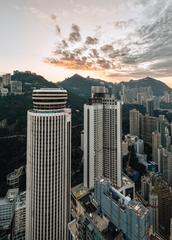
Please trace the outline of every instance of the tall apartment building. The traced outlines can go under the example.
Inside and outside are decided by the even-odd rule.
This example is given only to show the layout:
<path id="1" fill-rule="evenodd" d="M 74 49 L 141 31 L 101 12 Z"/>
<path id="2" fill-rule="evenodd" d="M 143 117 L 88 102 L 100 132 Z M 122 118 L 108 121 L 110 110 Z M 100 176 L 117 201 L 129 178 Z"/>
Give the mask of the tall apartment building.
<path id="1" fill-rule="evenodd" d="M 131 135 L 140 137 L 140 123 L 141 115 L 139 111 L 135 109 L 134 109 L 129 112 L 129 117 L 130 133 Z"/>
<path id="2" fill-rule="evenodd" d="M 154 100 L 152 97 L 151 99 L 147 99 L 146 104 L 146 112 L 150 115 L 148 116 L 153 116 L 154 112 Z"/>
<path id="3" fill-rule="evenodd" d="M 157 183 L 154 186 L 154 191 L 158 196 L 158 209 L 159 213 L 158 217 L 159 221 L 159 230 L 160 234 L 164 236 L 166 240 L 167 239 L 168 239 L 170 235 L 170 223 L 172 216 L 172 191 L 171 189 L 166 182 L 161 181 L 163 180 L 158 181 L 157 179 Z"/>
<path id="4" fill-rule="evenodd" d="M 33 101 L 33 110 L 28 110 L 27 127 L 27 180 L 26 203 L 26 240 L 47 240 L 68 239 L 68 223 L 70 219 L 70 204 L 71 152 L 71 110 L 66 107 L 67 97 L 67 93 L 65 90 L 57 89 L 42 89 L 38 90 L 34 90 L 32 95 Z"/>
<path id="5" fill-rule="evenodd" d="M 159 231 L 157 232 L 165 238 L 163 239 L 169 239 L 170 235 L 170 223 L 172 216 L 172 190 L 171 188 L 166 181 L 164 181 L 160 175 L 154 173 L 150 173 L 146 176 L 142 177 L 141 182 L 142 180 L 142 185 L 141 190 L 143 198 L 148 201 L 149 205 L 152 209 L 151 210 L 151 217 L 153 221 L 153 227 L 155 231 Z M 158 225 L 157 222 L 157 217 L 158 219 Z"/>
<path id="6" fill-rule="evenodd" d="M 101 104 L 96 104 L 92 105 L 85 105 L 84 108 L 84 185 L 90 188 L 94 187 L 95 178 L 96 179 L 100 177 L 103 176 L 103 120 L 102 122 L 103 116 L 103 105 Z"/>
<path id="7" fill-rule="evenodd" d="M 122 152 L 122 118 L 121 107 L 121 103 L 120 101 L 116 101 L 114 97 L 108 97 L 103 99 L 104 112 L 103 123 L 104 124 L 103 129 L 104 130 L 103 135 L 103 167 L 104 177 L 108 178 L 114 186 L 119 187 L 123 186 L 122 185 L 122 176 L 121 178 L 122 172 L 122 156 L 121 158 Z"/>
<path id="8" fill-rule="evenodd" d="M 162 161 L 162 176 L 165 181 L 171 186 L 172 186 L 172 153 L 165 149 L 164 149 L 161 161 Z"/>
<path id="9" fill-rule="evenodd" d="M 152 160 L 157 163 L 158 163 L 158 149 L 160 148 L 161 144 L 161 136 L 159 132 L 157 131 L 156 131 L 152 133 Z"/>
<path id="10" fill-rule="evenodd" d="M 92 87 L 92 98 L 90 104 L 84 105 L 84 185 L 89 188 L 94 187 L 95 180 L 103 176 L 111 180 L 112 183 L 116 186 L 121 187 L 121 137 L 122 139 L 121 132 L 122 132 L 121 127 L 121 104 L 118 100 L 117 102 L 114 97 L 107 95 L 107 89 L 104 87 Z"/>
<path id="11" fill-rule="evenodd" d="M 156 118 L 148 115 L 142 115 L 141 118 L 141 137 L 144 141 L 146 143 L 150 145 L 152 144 L 152 132 L 154 132 L 157 128 L 156 129 L 157 120 Z"/>
<path id="12" fill-rule="evenodd" d="M 167 146 L 166 139 L 166 128 L 167 122 L 164 115 L 159 115 L 159 117 L 157 119 L 156 127 L 159 132 L 161 136 L 161 144 L 164 148 L 165 147 Z"/>
<path id="13" fill-rule="evenodd" d="M 158 210 L 158 195 L 152 191 L 148 194 L 150 194 L 149 197 L 150 214 L 150 217 L 152 226 L 153 230 L 152 228 L 154 234 L 157 233 L 158 233 L 158 217 L 159 219 Z"/>

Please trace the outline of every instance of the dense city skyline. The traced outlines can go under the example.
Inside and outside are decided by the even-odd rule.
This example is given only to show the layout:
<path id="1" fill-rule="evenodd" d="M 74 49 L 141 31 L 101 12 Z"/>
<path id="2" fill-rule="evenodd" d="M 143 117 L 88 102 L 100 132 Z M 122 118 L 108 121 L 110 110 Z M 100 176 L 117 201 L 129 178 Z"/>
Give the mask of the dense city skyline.
<path id="1" fill-rule="evenodd" d="M 143 0 L 128 0 L 124 2 L 117 0 L 99 1 L 95 0 L 89 2 L 84 0 L 80 1 L 57 1 L 53 0 L 49 1 L 32 0 L 28 1 L 14 0 L 15 1 L 2 2 L 0 12 L 1 41 L 0 52 L 1 57 L 0 64 L 0 73 L 10 72 L 14 69 L 25 70 L 30 70 L 42 75 L 51 81 L 57 82 L 75 73 L 85 76 L 89 76 L 115 82 L 123 80 L 137 79 L 150 76 L 161 80 L 172 87 L 171 78 L 172 74 L 171 65 L 172 60 L 171 53 L 172 1 L 155 0 L 151 1 Z"/>
<path id="2" fill-rule="evenodd" d="M 172 0 L 62 0 L 0 0 L 0 23 L 1 33 L 0 56 L 0 201 L 0 240 L 153 240 L 172 240 L 172 67 Z"/>

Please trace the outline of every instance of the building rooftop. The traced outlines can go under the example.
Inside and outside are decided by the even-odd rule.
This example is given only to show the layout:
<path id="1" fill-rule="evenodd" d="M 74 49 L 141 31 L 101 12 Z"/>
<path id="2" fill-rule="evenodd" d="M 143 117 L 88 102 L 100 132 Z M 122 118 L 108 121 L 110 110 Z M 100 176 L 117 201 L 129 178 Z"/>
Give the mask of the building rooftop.
<path id="1" fill-rule="evenodd" d="M 91 215 L 90 213 L 90 217 L 93 221 L 95 225 L 96 225 L 100 232 L 101 232 L 105 231 L 108 227 L 109 223 L 108 219 L 107 219 L 104 217 L 102 217 L 95 212 L 94 211 Z"/>
<path id="2" fill-rule="evenodd" d="M 89 189 L 82 184 L 80 184 L 72 188 L 72 193 L 77 200 L 78 200 L 83 197 L 89 193 Z"/>
<path id="3" fill-rule="evenodd" d="M 71 235 L 74 237 L 77 235 L 77 222 L 75 218 L 74 220 L 73 220 L 68 224 Z"/>
<path id="4" fill-rule="evenodd" d="M 6 196 L 9 200 L 10 201 L 12 201 L 17 197 L 19 190 L 20 189 L 16 188 L 14 189 L 9 189 Z"/>
<path id="5" fill-rule="evenodd" d="M 7 179 L 11 180 L 14 179 L 18 178 L 20 175 L 21 177 L 21 175 L 23 171 L 23 166 L 19 168 L 14 170 L 14 171 L 7 175 Z"/>
<path id="6" fill-rule="evenodd" d="M 128 206 L 128 207 L 134 211 L 135 211 L 135 213 L 139 216 L 147 215 L 149 211 L 146 207 L 143 206 L 140 202 L 133 200 L 132 201 L 131 200 Z"/>
<path id="7" fill-rule="evenodd" d="M 39 88 L 41 89 L 36 89 L 32 92 L 35 93 L 41 93 L 42 92 L 47 93 L 45 92 L 52 93 L 50 92 L 54 93 L 52 92 L 58 93 L 56 92 L 63 93 L 67 93 L 67 91 L 63 89 L 57 88 Z"/>
<path id="8" fill-rule="evenodd" d="M 33 90 L 32 97 L 33 103 L 33 107 L 35 110 L 42 111 L 47 111 L 59 109 L 66 108 L 67 101 L 68 97 L 68 94 L 66 90 L 57 88 L 41 88 L 43 89 L 39 89 Z"/>
<path id="9" fill-rule="evenodd" d="M 132 180 L 126 175 L 123 174 L 122 177 L 122 186 L 134 185 L 132 184 L 134 184 Z"/>

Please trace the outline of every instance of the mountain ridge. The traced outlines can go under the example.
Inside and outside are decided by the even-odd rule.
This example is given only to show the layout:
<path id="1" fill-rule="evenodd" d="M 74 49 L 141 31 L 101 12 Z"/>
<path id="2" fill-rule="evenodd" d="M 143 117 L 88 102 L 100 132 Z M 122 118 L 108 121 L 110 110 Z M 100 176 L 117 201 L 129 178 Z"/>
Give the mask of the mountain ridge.
<path id="1" fill-rule="evenodd" d="M 108 88 L 111 88 L 113 93 L 116 94 L 121 90 L 122 85 L 127 86 L 125 87 L 130 88 L 151 87 L 155 96 L 160 96 L 161 94 L 162 96 L 165 91 L 171 91 L 172 89 L 166 85 L 166 84 L 159 80 L 150 77 L 146 77 L 141 79 L 125 81 L 126 82 L 123 81 L 117 84 L 118 83 L 109 82 L 99 79 L 89 78 L 91 77 L 86 77 L 86 78 L 78 74 L 74 74 L 74 75 L 57 84 L 57 86 L 60 86 L 71 92 L 75 92 L 77 95 L 85 98 L 89 98 L 91 89 L 91 87 L 96 85 L 101 86 L 103 85 Z"/>

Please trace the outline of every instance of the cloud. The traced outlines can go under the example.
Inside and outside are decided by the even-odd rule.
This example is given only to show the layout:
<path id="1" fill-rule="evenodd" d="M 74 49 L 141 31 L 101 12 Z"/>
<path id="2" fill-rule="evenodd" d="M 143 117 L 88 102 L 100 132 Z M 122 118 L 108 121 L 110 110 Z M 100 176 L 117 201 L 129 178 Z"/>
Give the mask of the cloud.
<path id="1" fill-rule="evenodd" d="M 101 70 L 106 69 L 106 70 L 111 69 L 115 68 L 114 67 L 114 64 L 109 60 L 107 60 L 103 58 L 100 59 L 99 60 L 98 58 L 97 63 Z"/>
<path id="2" fill-rule="evenodd" d="M 67 37 L 62 36 L 54 51 L 52 57 L 46 58 L 46 62 L 55 66 L 62 67 L 69 69 L 97 71 L 101 72 L 109 77 L 124 76 L 129 76 L 138 77 L 148 75 L 164 77 L 172 75 L 172 13 L 172 2 L 168 1 L 167 2 L 164 7 L 160 8 L 158 4 L 162 0 L 152 0 L 152 2 L 142 0 L 140 4 L 138 0 L 135 0 L 136 3 L 138 1 L 136 8 L 138 7 L 140 12 L 144 13 L 145 20 L 141 19 L 138 14 L 137 19 L 133 20 L 130 15 L 129 20 L 112 21 L 111 25 L 112 33 L 108 28 L 108 31 L 100 25 L 97 30 L 94 26 L 94 30 L 91 34 L 81 37 L 80 28 L 77 24 L 73 24 Z M 155 14 L 158 9 L 160 14 Z M 125 35 L 124 31 L 120 31 L 121 29 L 125 29 Z M 124 32 L 120 36 L 119 32 Z M 101 33 L 97 34 L 101 29 Z"/>
<path id="3" fill-rule="evenodd" d="M 46 58 L 44 61 L 44 62 L 57 67 L 61 67 L 66 68 L 72 70 L 76 70 L 89 71 L 87 70 L 92 71 L 97 69 L 90 64 L 92 63 L 87 62 L 85 58 L 79 59 L 69 59 L 69 58 L 58 60 L 60 59 L 50 58 Z"/>
<path id="4" fill-rule="evenodd" d="M 62 48 L 67 48 L 68 46 L 68 45 L 67 41 L 63 39 L 61 43 L 62 43 Z"/>
<path id="5" fill-rule="evenodd" d="M 55 29 L 56 27 L 56 33 L 59 35 L 61 33 L 61 29 L 60 29 L 59 25 L 56 24 Z"/>
<path id="6" fill-rule="evenodd" d="M 53 21 L 56 21 L 57 17 L 55 14 L 51 14 L 51 16 L 50 16 Z"/>
<path id="7" fill-rule="evenodd" d="M 85 43 L 89 45 L 93 45 L 98 44 L 99 41 L 98 40 L 96 37 L 93 37 L 87 36 Z"/>
<path id="8" fill-rule="evenodd" d="M 74 24 L 72 24 L 72 30 L 70 34 L 69 35 L 69 41 L 72 43 L 79 42 L 81 39 L 80 30 L 78 25 Z"/>
<path id="9" fill-rule="evenodd" d="M 114 21 L 113 24 L 115 28 L 121 29 L 125 29 L 131 25 L 134 24 L 135 21 L 132 19 L 130 19 L 126 21 L 122 20 L 123 21 Z"/>
<path id="10" fill-rule="evenodd" d="M 99 58 L 99 54 L 97 49 L 90 49 L 90 53 L 89 54 L 91 58 Z"/>
<path id="11" fill-rule="evenodd" d="M 101 51 L 104 53 L 112 53 L 114 49 L 113 47 L 114 46 L 110 44 L 106 44 L 101 47 Z"/>

